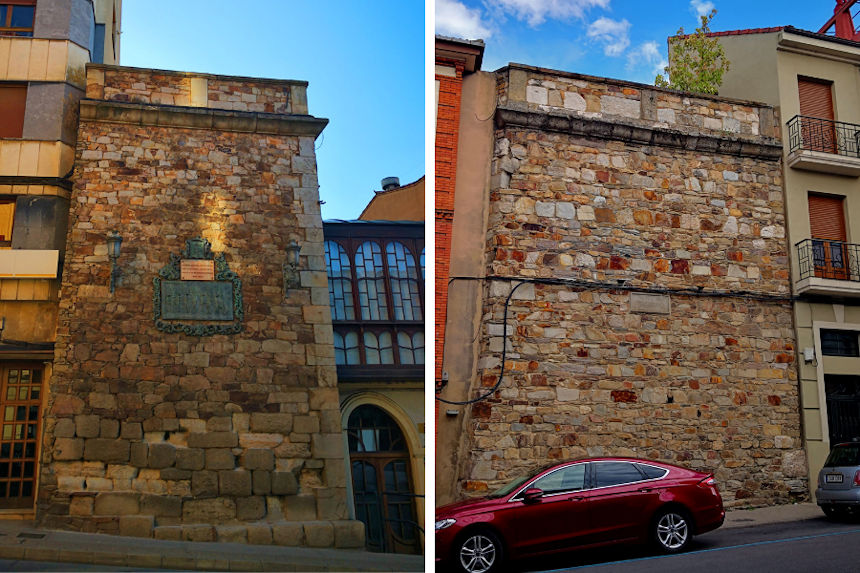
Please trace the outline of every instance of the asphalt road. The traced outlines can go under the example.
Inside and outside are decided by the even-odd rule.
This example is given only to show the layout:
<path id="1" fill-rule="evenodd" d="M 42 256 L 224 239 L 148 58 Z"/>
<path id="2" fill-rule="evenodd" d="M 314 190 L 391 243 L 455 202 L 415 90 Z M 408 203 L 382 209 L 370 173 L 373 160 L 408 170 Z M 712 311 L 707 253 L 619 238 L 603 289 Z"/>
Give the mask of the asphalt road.
<path id="1" fill-rule="evenodd" d="M 165 573 L 166 570 L 156 569 L 147 569 L 123 567 L 95 565 L 78 563 L 68 563 L 33 561 L 17 560 L 4 560 L 0 559 L 0 571 L 5 572 L 130 572 L 134 571 L 139 572 L 154 572 Z"/>
<path id="2" fill-rule="evenodd" d="M 791 523 L 772 524 L 752 527 L 717 530 L 695 538 L 687 552 L 678 555 L 662 556 L 642 548 L 615 548 L 607 550 L 571 553 L 555 557 L 516 563 L 509 570 L 518 572 L 542 572 L 585 571 L 599 573 L 664 573 L 685 572 L 706 573 L 710 572 L 803 573 L 815 572 L 838 573 L 860 571 L 860 521 L 837 523 L 831 522 L 823 517 Z"/>

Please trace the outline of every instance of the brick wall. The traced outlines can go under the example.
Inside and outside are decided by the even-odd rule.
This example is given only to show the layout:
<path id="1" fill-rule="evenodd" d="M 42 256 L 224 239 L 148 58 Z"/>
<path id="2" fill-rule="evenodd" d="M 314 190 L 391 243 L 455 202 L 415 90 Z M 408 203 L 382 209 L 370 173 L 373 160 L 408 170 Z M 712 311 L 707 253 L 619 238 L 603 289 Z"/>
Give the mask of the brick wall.
<path id="1" fill-rule="evenodd" d="M 599 115 L 569 111 L 566 117 L 540 104 L 517 105 L 511 97 L 498 110 L 487 244 L 490 280 L 485 293 L 478 394 L 495 384 L 501 371 L 502 349 L 506 347 L 504 381 L 491 398 L 474 405 L 464 451 L 472 453 L 459 483 L 464 492 L 477 494 L 547 463 L 584 456 L 633 455 L 673 462 L 716 474 L 727 506 L 772 504 L 808 495 L 800 422 L 779 142 L 757 134 L 754 118 L 771 118 L 773 109 L 725 100 L 680 97 L 698 118 L 724 111 L 741 123 L 740 133 L 713 129 L 709 137 L 692 121 L 677 121 L 671 129 L 656 117 L 623 118 L 603 108 Z M 538 86 L 549 91 L 572 81 L 567 74 L 529 70 L 526 82 L 516 69 L 501 72 L 500 87 L 508 97 L 516 88 Z M 604 87 L 594 77 L 586 83 L 595 94 L 606 92 L 632 96 L 637 87 L 626 88 L 609 79 Z M 522 282 L 507 310 L 508 330 L 504 332 L 505 301 L 512 287 Z M 656 101 L 673 100 L 675 92 L 657 93 Z M 732 155 L 715 151 L 724 147 L 738 150 Z"/>

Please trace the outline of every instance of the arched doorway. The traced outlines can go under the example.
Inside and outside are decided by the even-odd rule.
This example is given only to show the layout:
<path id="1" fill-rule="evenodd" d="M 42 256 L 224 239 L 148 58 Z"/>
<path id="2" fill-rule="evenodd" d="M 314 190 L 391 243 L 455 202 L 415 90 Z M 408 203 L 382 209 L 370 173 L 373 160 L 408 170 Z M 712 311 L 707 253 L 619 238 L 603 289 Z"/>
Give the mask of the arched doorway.
<path id="1" fill-rule="evenodd" d="M 348 419 L 347 432 L 356 518 L 364 522 L 366 529 L 366 544 L 369 551 L 420 554 L 420 544 L 416 517 L 408 447 L 402 431 L 395 421 L 381 408 L 371 405 L 362 405 L 353 410 Z"/>

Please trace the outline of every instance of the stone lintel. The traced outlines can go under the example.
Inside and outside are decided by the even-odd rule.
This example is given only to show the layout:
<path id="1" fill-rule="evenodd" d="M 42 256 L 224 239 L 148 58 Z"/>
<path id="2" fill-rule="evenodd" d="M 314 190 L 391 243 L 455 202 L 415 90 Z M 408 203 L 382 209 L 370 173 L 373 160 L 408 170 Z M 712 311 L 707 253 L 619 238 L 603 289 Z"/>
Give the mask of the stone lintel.
<path id="1" fill-rule="evenodd" d="M 782 155 L 782 144 L 776 139 L 760 137 L 723 137 L 695 132 L 685 132 L 649 125 L 642 125 L 598 118 L 587 118 L 575 115 L 556 114 L 523 110 L 510 107 L 499 107 L 496 112 L 495 121 L 497 127 L 520 127 L 565 133 L 573 135 L 615 140 L 633 144 L 673 147 L 699 152 L 714 153 L 752 158 L 770 161 L 778 161 Z"/>
<path id="2" fill-rule="evenodd" d="M 328 123 L 328 119 L 314 117 L 307 115 L 289 115 L 223 110 L 208 108 L 196 108 L 176 106 L 132 103 L 85 99 L 80 102 L 80 121 L 90 121 L 148 126 L 202 129 L 265 134 L 270 135 L 318 136 Z"/>

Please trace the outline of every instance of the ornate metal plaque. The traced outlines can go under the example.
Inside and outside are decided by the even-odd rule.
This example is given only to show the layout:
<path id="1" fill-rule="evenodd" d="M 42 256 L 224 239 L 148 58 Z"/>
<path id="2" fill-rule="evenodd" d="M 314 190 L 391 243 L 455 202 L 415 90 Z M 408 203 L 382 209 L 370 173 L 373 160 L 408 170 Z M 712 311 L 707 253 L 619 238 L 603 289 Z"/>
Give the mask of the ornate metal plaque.
<path id="1" fill-rule="evenodd" d="M 234 334 L 242 331 L 243 307 L 241 280 L 228 266 L 223 253 L 212 254 L 210 242 L 202 238 L 186 240 L 186 248 L 182 250 L 181 255 L 170 254 L 170 261 L 153 280 L 154 319 L 159 330 L 172 333 L 179 332 L 194 336 L 202 336 L 218 334 Z M 196 280 L 201 274 L 187 272 L 188 268 L 203 268 L 208 266 L 204 261 L 211 261 L 214 266 L 214 280 Z M 186 261 L 200 261 L 189 265 Z"/>

